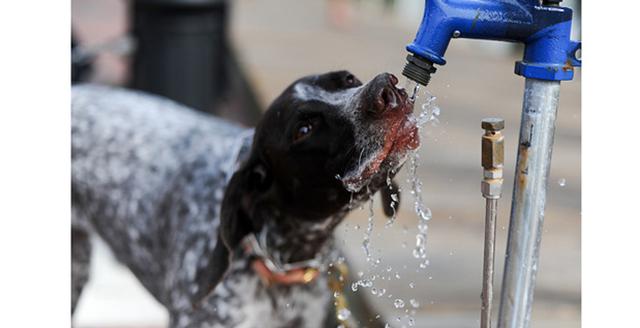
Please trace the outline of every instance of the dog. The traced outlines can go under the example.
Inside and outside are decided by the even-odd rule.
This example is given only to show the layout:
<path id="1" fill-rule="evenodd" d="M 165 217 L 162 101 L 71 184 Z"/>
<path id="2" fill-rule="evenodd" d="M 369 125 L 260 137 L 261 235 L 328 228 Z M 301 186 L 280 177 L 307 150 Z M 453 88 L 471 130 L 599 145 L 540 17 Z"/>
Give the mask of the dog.
<path id="1" fill-rule="evenodd" d="M 390 181 L 419 142 L 412 102 L 394 75 L 386 73 L 378 75 L 365 85 L 347 70 L 302 77 L 286 88 L 269 107 L 255 129 L 244 128 L 189 109 L 171 101 L 139 92 L 94 85 L 72 87 L 72 314 L 88 277 L 91 251 L 90 236 L 94 233 L 107 243 L 118 260 L 128 267 L 142 284 L 169 311 L 170 327 L 322 327 L 332 320 L 333 293 L 328 287 L 328 268 L 337 256 L 331 233 L 350 210 L 382 190 L 386 214 L 392 213 L 397 207 L 397 189 Z"/>

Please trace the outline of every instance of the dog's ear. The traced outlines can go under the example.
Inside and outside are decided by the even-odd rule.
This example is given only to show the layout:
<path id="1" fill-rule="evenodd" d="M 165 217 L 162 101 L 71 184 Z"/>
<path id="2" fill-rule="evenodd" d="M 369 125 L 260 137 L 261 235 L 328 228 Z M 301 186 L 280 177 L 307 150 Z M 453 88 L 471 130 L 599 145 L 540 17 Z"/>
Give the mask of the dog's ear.
<path id="1" fill-rule="evenodd" d="M 384 187 L 380 191 L 381 199 L 384 212 L 387 217 L 392 217 L 396 213 L 399 208 L 400 202 L 400 192 L 397 184 L 394 180 L 390 184 Z"/>
<path id="2" fill-rule="evenodd" d="M 265 166 L 257 161 L 251 159 L 240 169 L 234 173 L 227 186 L 221 207 L 220 216 L 220 224 L 218 228 L 218 239 L 211 258 L 207 266 L 197 271 L 196 276 L 196 284 L 201 287 L 192 297 L 193 306 L 197 307 L 207 298 L 224 276 L 227 270 L 234 252 L 239 247 L 241 242 L 246 235 L 255 231 L 259 228 L 260 224 L 252 215 L 256 208 L 258 198 L 271 185 L 271 178 Z"/>

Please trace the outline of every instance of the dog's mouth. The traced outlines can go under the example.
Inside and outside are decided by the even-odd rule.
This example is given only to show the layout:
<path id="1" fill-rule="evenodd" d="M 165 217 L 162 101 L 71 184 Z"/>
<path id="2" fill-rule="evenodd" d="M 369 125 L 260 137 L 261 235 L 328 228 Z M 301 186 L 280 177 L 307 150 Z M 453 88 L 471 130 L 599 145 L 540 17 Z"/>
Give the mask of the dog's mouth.
<path id="1" fill-rule="evenodd" d="M 413 115 L 414 102 L 407 95 L 404 89 L 400 89 L 393 86 L 392 92 L 385 97 L 393 97 L 388 101 L 397 101 L 399 105 L 383 116 L 380 128 L 383 132 L 377 137 L 373 147 L 367 158 L 362 160 L 353 171 L 342 179 L 344 186 L 351 192 L 358 192 L 373 181 L 385 181 L 390 174 L 395 174 L 405 161 L 409 152 L 418 148 L 420 143 L 416 116 Z"/>

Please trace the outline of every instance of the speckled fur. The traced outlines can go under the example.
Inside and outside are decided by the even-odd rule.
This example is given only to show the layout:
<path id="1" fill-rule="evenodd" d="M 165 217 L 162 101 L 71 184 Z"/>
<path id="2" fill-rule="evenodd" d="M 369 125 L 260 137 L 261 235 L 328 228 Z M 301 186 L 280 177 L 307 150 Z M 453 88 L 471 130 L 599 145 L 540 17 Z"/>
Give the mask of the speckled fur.
<path id="1" fill-rule="evenodd" d="M 118 259 L 128 267 L 157 300 L 166 306 L 170 313 L 172 327 L 320 327 L 324 321 L 331 301 L 324 274 L 312 284 L 302 286 L 277 286 L 266 289 L 250 267 L 247 257 L 240 252 L 235 257 L 225 278 L 201 308 L 193 310 L 187 290 L 203 288 L 194 282 L 196 267 L 205 265 L 217 241 L 220 206 L 226 183 L 249 149 L 252 131 L 193 111 L 170 101 L 140 93 L 105 87 L 87 85 L 72 88 L 72 135 L 73 251 L 72 308 L 77 303 L 83 285 L 88 279 L 90 245 L 86 235 L 95 232 L 106 241 Z M 330 236 L 325 233 L 313 234 L 314 226 L 276 226 L 272 222 L 265 225 L 285 231 L 296 230 L 296 236 L 305 240 L 318 239 L 322 244 Z M 270 244 L 283 246 L 281 234 L 272 232 Z M 336 225 L 344 214 L 329 219 Z M 317 251 L 309 249 L 301 255 Z M 298 233 L 308 229 L 310 234 Z"/>

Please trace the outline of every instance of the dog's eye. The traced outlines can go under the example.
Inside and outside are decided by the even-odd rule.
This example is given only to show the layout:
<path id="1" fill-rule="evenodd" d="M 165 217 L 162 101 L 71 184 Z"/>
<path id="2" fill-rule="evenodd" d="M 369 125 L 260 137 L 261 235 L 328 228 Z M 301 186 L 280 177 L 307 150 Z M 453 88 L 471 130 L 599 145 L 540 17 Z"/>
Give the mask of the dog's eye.
<path id="1" fill-rule="evenodd" d="M 303 125 L 299 126 L 296 132 L 294 137 L 294 141 L 298 141 L 304 139 L 304 138 L 309 136 L 313 130 L 313 125 L 310 123 L 304 123 Z"/>

